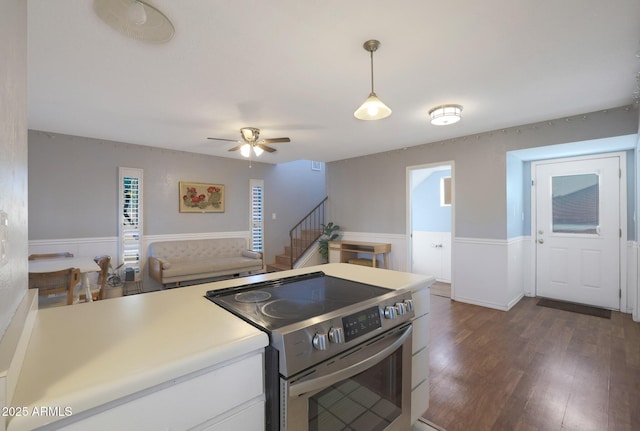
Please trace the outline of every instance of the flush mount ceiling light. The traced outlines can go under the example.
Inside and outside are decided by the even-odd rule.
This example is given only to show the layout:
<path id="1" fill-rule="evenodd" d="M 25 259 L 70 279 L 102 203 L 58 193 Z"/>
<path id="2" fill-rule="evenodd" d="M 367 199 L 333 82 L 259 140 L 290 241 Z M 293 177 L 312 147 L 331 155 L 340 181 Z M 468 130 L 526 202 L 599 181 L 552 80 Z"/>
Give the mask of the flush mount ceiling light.
<path id="1" fill-rule="evenodd" d="M 129 37 L 146 42 L 158 44 L 168 42 L 173 37 L 175 30 L 173 25 L 166 15 L 152 5 L 146 0 L 94 0 L 93 4 L 95 13 L 106 23 L 115 30 Z"/>
<path id="2" fill-rule="evenodd" d="M 461 112 L 463 108 L 461 105 L 455 105 L 442 105 L 434 108 L 428 112 L 431 118 L 431 124 L 436 125 L 446 125 L 453 124 L 461 120 Z"/>
<path id="3" fill-rule="evenodd" d="M 354 115 L 357 119 L 364 120 L 376 120 L 386 118 L 392 113 L 391 109 L 382 102 L 377 96 L 374 91 L 373 64 L 373 52 L 377 50 L 380 45 L 380 42 L 376 40 L 369 40 L 363 44 L 363 48 L 370 53 L 371 73 L 371 93 L 363 104 L 355 111 Z"/>

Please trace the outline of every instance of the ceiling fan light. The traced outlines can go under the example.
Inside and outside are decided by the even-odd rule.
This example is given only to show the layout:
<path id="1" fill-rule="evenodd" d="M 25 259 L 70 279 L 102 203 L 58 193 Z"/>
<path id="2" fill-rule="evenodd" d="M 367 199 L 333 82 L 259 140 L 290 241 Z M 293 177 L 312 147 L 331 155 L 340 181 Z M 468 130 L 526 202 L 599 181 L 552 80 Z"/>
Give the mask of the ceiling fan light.
<path id="1" fill-rule="evenodd" d="M 244 144 L 240 149 L 240 151 L 241 155 L 248 158 L 249 157 L 250 157 L 251 150 L 251 146 L 248 144 Z"/>
<path id="2" fill-rule="evenodd" d="M 259 129 L 250 127 L 245 127 L 240 129 L 241 134 L 244 140 L 248 142 L 253 142 L 257 140 L 259 136 L 260 133 Z"/>
<path id="3" fill-rule="evenodd" d="M 139 1 L 133 0 L 127 11 L 127 17 L 130 22 L 134 24 L 141 25 L 145 24 L 147 20 L 147 15 L 143 4 Z"/>
<path id="4" fill-rule="evenodd" d="M 392 114 L 392 110 L 380 100 L 374 92 L 372 92 L 362 105 L 357 109 L 354 113 L 355 118 L 362 120 L 376 120 L 385 118 Z"/>
<path id="5" fill-rule="evenodd" d="M 448 125 L 453 124 L 461 120 L 461 112 L 463 108 L 461 105 L 441 105 L 429 111 L 429 113 L 431 120 L 431 124 L 436 125 Z"/>
<path id="6" fill-rule="evenodd" d="M 264 151 L 263 149 L 256 145 L 254 145 L 253 148 L 254 152 L 257 157 L 259 157 Z"/>

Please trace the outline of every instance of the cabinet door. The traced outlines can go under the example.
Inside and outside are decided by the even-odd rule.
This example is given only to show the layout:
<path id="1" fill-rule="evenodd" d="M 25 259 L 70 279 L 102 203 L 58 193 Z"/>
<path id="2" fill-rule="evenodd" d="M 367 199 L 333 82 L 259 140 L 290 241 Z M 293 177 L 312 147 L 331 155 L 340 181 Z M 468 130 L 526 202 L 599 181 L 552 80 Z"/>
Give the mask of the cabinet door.
<path id="1" fill-rule="evenodd" d="M 263 381 L 263 361 L 262 354 L 256 354 L 225 366 L 192 374 L 144 391 L 139 397 L 131 400 L 114 400 L 113 404 L 97 408 L 100 412 L 81 420 L 62 427 L 65 431 L 104 430 L 186 430 L 210 422 L 212 418 L 223 417 L 247 403 L 264 400 Z"/>
<path id="2" fill-rule="evenodd" d="M 202 428 L 194 428 L 193 431 L 227 431 L 231 430 L 236 431 L 257 431 L 264 430 L 265 424 L 265 402 L 259 402 L 253 404 L 229 417 L 220 421 Z"/>

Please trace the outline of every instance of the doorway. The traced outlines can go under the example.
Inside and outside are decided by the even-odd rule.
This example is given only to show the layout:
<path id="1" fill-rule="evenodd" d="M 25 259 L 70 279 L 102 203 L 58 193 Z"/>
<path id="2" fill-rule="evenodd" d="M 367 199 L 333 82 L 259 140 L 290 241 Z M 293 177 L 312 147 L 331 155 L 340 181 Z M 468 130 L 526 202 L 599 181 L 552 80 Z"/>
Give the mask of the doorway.
<path id="1" fill-rule="evenodd" d="M 407 207 L 408 266 L 410 272 L 414 273 L 434 276 L 436 280 L 435 288 L 441 296 L 452 297 L 452 251 L 454 200 L 454 172 L 453 161 L 440 163 L 408 167 L 407 172 Z"/>
<path id="2" fill-rule="evenodd" d="M 537 296 L 619 310 L 621 305 L 624 253 L 623 239 L 626 235 L 626 153 L 609 154 L 577 158 L 548 160 L 532 163 L 533 190 L 532 195 L 532 232 L 535 243 L 535 284 Z"/>

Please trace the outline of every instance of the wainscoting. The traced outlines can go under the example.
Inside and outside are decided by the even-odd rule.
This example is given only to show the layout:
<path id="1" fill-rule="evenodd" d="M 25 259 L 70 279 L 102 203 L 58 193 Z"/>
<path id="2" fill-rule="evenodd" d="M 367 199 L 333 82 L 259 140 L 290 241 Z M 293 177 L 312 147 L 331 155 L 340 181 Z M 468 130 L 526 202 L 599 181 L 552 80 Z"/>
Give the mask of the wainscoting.
<path id="1" fill-rule="evenodd" d="M 455 237 L 452 242 L 452 294 L 454 300 L 501 310 L 509 310 L 524 296 L 535 296 L 535 275 L 531 255 L 533 248 L 532 239 L 528 235 L 504 240 Z M 29 241 L 29 254 L 68 251 L 78 256 L 93 256 L 107 254 L 117 258 L 118 250 L 117 237 L 102 237 L 100 238 L 81 238 Z M 624 283 L 622 289 L 621 312 L 632 313 L 634 321 L 640 321 L 640 280 L 638 274 L 640 266 L 640 243 L 633 241 L 628 241 L 626 249 L 626 270 L 622 277 Z M 392 243 L 392 251 L 389 257 L 390 270 L 407 271 L 409 267 L 407 235 L 402 234 L 391 234 L 352 232 L 343 232 L 342 238 L 346 240 Z M 234 231 L 187 234 L 150 235 L 143 237 L 142 271 L 145 291 L 159 290 L 160 286 L 148 277 L 146 262 L 146 251 L 149 244 L 156 241 L 208 238 L 223 238 L 242 237 L 249 240 L 250 231 Z"/>
<path id="2" fill-rule="evenodd" d="M 451 232 L 437 232 L 413 231 L 413 263 L 412 267 L 414 272 L 422 274 L 430 274 L 436 277 L 436 280 L 448 283 L 451 283 Z"/>

